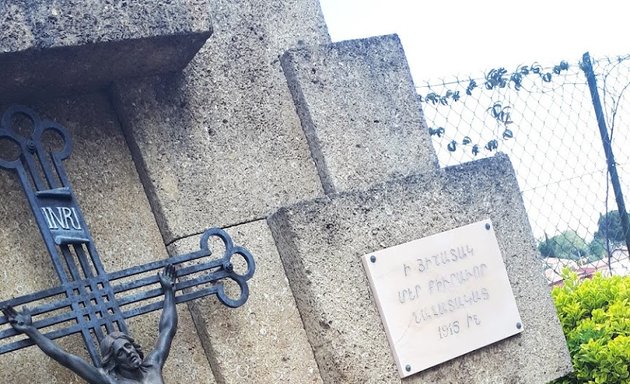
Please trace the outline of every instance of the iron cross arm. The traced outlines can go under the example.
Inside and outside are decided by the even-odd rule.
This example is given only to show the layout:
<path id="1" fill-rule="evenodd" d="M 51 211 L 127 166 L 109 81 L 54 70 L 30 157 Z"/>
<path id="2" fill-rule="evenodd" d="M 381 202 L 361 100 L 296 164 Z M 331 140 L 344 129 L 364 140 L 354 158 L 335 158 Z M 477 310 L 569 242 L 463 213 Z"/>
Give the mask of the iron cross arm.
<path id="1" fill-rule="evenodd" d="M 117 331 L 129 333 L 124 320 L 163 308 L 162 291 L 156 272 L 169 264 L 176 265 L 179 281 L 176 286 L 175 301 L 181 303 L 213 294 L 224 304 L 230 307 L 237 307 L 245 303 L 249 294 L 248 281 L 255 273 L 255 263 L 250 251 L 235 245 L 229 235 L 221 229 L 215 228 L 208 230 L 201 235 L 199 250 L 170 258 L 152 262 L 111 273 L 104 268 L 65 171 L 63 160 L 69 157 L 72 149 L 72 141 L 65 127 L 51 121 L 42 119 L 28 107 L 13 105 L 3 114 L 0 123 L 0 167 L 16 171 L 60 282 L 59 286 L 0 302 L 0 308 L 22 306 L 28 306 L 35 327 L 52 340 L 76 333 L 82 334 L 88 352 L 97 367 L 100 362 L 98 343 L 109 333 Z M 0 354 L 26 347 L 34 344 L 32 340 L 21 335 L 12 327 L 5 316 L 0 316 Z M 50 131 L 62 140 L 62 149 L 50 150 L 42 138 Z M 32 125 L 31 137 L 20 134 L 14 125 L 17 117 L 25 119 Z M 211 259 L 213 244 L 224 249 L 222 258 Z"/>
<path id="2" fill-rule="evenodd" d="M 232 240 L 224 230 L 216 228 L 205 231 L 201 238 L 200 250 L 99 276 L 73 281 L 68 284 L 0 302 L 0 308 L 28 305 L 30 314 L 37 319 L 32 324 L 39 329 L 55 328 L 43 334 L 52 340 L 72 334 L 105 326 L 113 319 L 121 321 L 163 308 L 163 299 L 144 304 L 148 300 L 161 297 L 162 293 L 156 273 L 132 280 L 128 279 L 163 269 L 168 263 L 177 266 L 179 280 L 175 297 L 177 304 L 215 294 L 220 302 L 231 308 L 236 308 L 245 303 L 249 295 L 248 280 L 254 275 L 255 264 L 251 253 L 245 248 L 233 245 Z M 20 349 L 34 344 L 32 340 L 25 338 L 0 345 L 0 354 Z M 210 259 L 212 253 L 208 245 L 213 236 L 222 240 L 225 250 L 222 258 Z M 0 324 L 5 328 L 0 331 L 0 341 L 5 341 L 19 334 L 8 323 L 6 317 L 0 315 Z M 238 294 L 226 292 L 225 278 L 235 282 Z M 67 297 L 65 293 L 68 288 L 78 293 L 81 289 L 89 293 Z M 234 263 L 247 265 L 245 271 L 238 273 L 234 267 Z M 77 302 L 81 310 L 72 312 L 71 306 Z M 111 289 L 105 289 L 105 283 L 110 283 Z M 88 316 L 90 321 L 79 321 Z M 149 291 L 140 289 L 153 286 Z M 234 257 L 242 259 L 233 262 Z M 120 311 L 115 310 L 116 305 Z"/>

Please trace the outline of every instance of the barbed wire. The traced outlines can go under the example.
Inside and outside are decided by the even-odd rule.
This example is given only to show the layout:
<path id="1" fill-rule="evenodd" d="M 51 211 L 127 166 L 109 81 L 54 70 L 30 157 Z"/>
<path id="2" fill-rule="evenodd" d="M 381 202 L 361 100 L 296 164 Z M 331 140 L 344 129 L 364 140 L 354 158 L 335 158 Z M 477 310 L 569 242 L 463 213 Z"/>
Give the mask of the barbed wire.
<path id="1" fill-rule="evenodd" d="M 558 282 L 563 267 L 590 273 L 594 270 L 618 274 L 630 274 L 630 261 L 627 248 L 618 238 L 625 235 L 608 229 L 610 218 L 616 213 L 611 195 L 610 177 L 587 80 L 581 62 L 562 62 L 544 67 L 537 63 L 517 66 L 512 72 L 500 67 L 478 75 L 454 76 L 423 82 L 416 87 L 441 166 L 447 166 L 494 155 L 498 150 L 507 153 L 512 160 L 547 277 L 551 283 Z M 630 152 L 623 148 L 630 139 L 630 111 L 626 98 L 630 93 L 630 55 L 592 60 L 592 65 L 598 82 L 612 149 L 617 157 L 615 164 L 625 192 L 630 191 Z"/>

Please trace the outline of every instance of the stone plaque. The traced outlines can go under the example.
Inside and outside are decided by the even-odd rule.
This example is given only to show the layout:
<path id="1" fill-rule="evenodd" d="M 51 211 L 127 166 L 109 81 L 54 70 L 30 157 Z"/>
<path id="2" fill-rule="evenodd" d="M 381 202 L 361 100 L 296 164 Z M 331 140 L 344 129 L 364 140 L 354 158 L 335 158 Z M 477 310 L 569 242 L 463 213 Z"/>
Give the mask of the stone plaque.
<path id="1" fill-rule="evenodd" d="M 368 254 L 362 257 L 367 274 L 388 338 L 401 377 L 405 377 L 521 332 L 523 327 L 494 231 L 490 219 Z"/>

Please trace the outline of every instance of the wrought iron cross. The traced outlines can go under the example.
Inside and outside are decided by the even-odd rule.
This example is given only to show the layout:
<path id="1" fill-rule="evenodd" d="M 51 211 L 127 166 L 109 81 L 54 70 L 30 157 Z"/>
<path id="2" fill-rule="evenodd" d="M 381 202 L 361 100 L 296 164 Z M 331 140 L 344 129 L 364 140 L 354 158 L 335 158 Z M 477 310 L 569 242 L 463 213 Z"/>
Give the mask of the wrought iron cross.
<path id="1" fill-rule="evenodd" d="M 98 344 L 106 334 L 116 331 L 128 333 L 124 320 L 163 308 L 163 300 L 157 301 L 162 293 L 155 271 L 169 264 L 177 265 L 179 281 L 175 298 L 176 304 L 215 294 L 223 304 L 235 308 L 245 303 L 249 294 L 247 282 L 254 274 L 255 264 L 251 253 L 243 247 L 235 246 L 227 233 L 219 228 L 208 229 L 200 238 L 200 250 L 111 273 L 105 271 L 64 169 L 63 160 L 69 157 L 72 149 L 71 137 L 63 126 L 51 121 L 42 119 L 30 108 L 14 105 L 4 113 L 0 122 L 0 140 L 14 146 L 19 155 L 6 160 L 0 151 L 0 167 L 13 170 L 17 173 L 60 281 L 60 286 L 0 302 L 0 308 L 27 304 L 33 317 L 33 325 L 49 338 L 54 339 L 81 332 L 88 352 L 95 366 L 100 365 Z M 0 316 L 0 355 L 35 344 L 28 338 L 15 340 L 18 333 L 9 325 L 6 316 Z M 58 134 L 63 139 L 63 149 L 49 152 L 42 141 L 43 134 L 50 130 Z M 15 117 L 28 117 L 34 129 L 31 137 L 24 137 L 12 126 Z M 213 237 L 220 239 L 226 249 L 222 258 L 211 260 L 209 242 Z M 237 298 L 231 298 L 225 289 L 222 279 L 230 279 L 238 285 L 241 293 Z M 247 267 L 245 273 L 239 273 L 234 269 L 233 257 L 242 257 Z"/>

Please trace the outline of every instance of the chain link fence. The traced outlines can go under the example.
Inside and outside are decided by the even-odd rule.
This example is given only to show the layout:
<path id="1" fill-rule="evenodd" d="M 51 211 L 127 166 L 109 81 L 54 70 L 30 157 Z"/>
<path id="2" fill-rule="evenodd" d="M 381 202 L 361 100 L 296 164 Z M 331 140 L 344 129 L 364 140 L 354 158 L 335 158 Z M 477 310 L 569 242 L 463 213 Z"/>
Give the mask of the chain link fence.
<path id="1" fill-rule="evenodd" d="M 417 89 L 441 166 L 448 166 L 491 156 L 498 150 L 509 155 L 515 170 L 548 281 L 552 284 L 562 281 L 561 272 L 566 266 L 586 278 L 595 273 L 630 275 L 627 228 L 623 230 L 624 209 L 619 211 L 617 194 L 613 185 L 598 121 L 583 62 L 591 61 L 603 112 L 603 130 L 608 134 L 611 151 L 615 157 L 614 169 L 618 174 L 618 186 L 626 199 L 630 197 L 630 55 L 621 57 L 592 60 L 585 57 L 572 63 L 565 61 L 549 66 L 533 63 L 510 70 L 496 68 L 478 76 L 457 76 L 418 84 Z"/>

